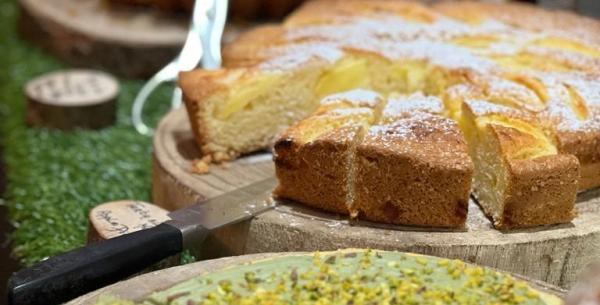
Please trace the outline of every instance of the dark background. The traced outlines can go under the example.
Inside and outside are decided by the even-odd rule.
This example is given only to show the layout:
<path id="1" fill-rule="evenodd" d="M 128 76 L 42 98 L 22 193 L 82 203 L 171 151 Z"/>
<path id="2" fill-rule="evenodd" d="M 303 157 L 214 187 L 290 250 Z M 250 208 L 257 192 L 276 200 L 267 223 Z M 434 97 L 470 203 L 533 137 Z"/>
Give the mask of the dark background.
<path id="1" fill-rule="evenodd" d="M 17 270 L 18 266 L 15 260 L 10 257 L 10 249 L 8 237 L 12 229 L 12 228 L 8 222 L 8 212 L 6 207 L 0 204 L 0 305 L 6 304 L 7 302 L 6 288 L 7 280 L 11 273 Z M 5 170 L 6 170 L 2 155 L 2 148 L 0 145 L 0 199 L 2 197 L 6 187 L 6 179 Z"/>

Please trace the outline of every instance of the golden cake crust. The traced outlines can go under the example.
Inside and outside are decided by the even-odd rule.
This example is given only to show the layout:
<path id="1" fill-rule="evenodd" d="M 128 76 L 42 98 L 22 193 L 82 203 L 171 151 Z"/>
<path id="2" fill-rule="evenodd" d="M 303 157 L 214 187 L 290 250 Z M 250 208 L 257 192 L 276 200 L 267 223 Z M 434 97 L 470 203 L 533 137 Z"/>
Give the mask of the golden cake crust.
<path id="1" fill-rule="evenodd" d="M 331 104 L 324 103 L 314 114 L 292 126 L 276 141 L 274 158 L 279 185 L 273 193 L 279 197 L 290 199 L 321 209 L 367 220 L 394 224 L 436 227 L 463 227 L 466 219 L 473 167 L 468 155 L 466 144 L 456 123 L 440 115 L 443 109 L 440 99 L 416 94 L 407 98 L 393 99 L 374 105 L 355 98 L 362 96 L 353 92 L 338 95 L 344 96 L 355 105 L 369 105 L 368 107 L 348 108 L 341 103 Z M 360 119 L 369 113 L 372 109 L 369 119 Z M 363 96 L 375 95 L 362 92 Z M 362 121 L 360 125 L 352 124 Z"/>
<path id="2" fill-rule="evenodd" d="M 347 206 L 347 188 L 348 178 L 346 174 L 348 154 L 357 135 L 360 131 L 360 127 L 345 127 L 330 131 L 311 142 L 303 145 L 299 143 L 292 136 L 287 135 L 276 142 L 274 146 L 275 154 L 274 159 L 279 185 L 274 191 L 275 196 L 291 199 L 309 206 L 340 214 L 349 214 Z"/>
<path id="3" fill-rule="evenodd" d="M 343 19 L 344 17 L 365 16 L 371 16 L 376 15 L 382 12 L 395 14 L 403 17 L 421 21 L 430 22 L 435 19 L 434 13 L 424 5 L 416 1 L 399 1 L 371 0 L 367 1 L 361 0 L 327 0 L 323 1 L 310 1 L 306 3 L 288 17 L 283 24 L 286 26 L 299 26 L 311 24 L 335 23 L 337 19 Z"/>
<path id="4" fill-rule="evenodd" d="M 490 129 L 499 140 L 509 171 L 508 185 L 505 194 L 504 214 L 502 220 L 496 226 L 500 228 L 510 228 L 529 227 L 551 223 L 563 223 L 571 221 L 575 216 L 574 201 L 576 196 L 579 176 L 579 162 L 575 156 L 561 154 L 537 157 L 533 159 L 519 160 L 510 160 L 508 157 L 515 148 L 527 146 L 530 138 L 512 129 L 501 126 L 491 125 Z"/>
<path id="5" fill-rule="evenodd" d="M 568 222 L 576 216 L 574 203 L 578 188 L 579 170 L 579 160 L 574 156 L 551 151 L 553 137 L 544 134 L 537 126 L 542 125 L 536 118 L 526 113 L 517 112 L 509 108 L 478 101 L 467 101 L 462 105 L 465 120 L 475 120 L 475 124 L 464 128 L 482 128 L 478 136 L 470 135 L 471 156 L 480 163 L 495 157 L 499 158 L 497 167 L 490 166 L 485 175 L 493 174 L 496 185 L 490 185 L 475 177 L 474 194 L 487 215 L 490 215 L 495 226 L 500 229 L 513 229 Z M 483 125 L 476 120 L 483 120 L 493 118 Z M 532 125 L 535 130 L 528 130 Z M 492 160 L 486 164 L 494 164 Z M 493 196 L 497 191 L 498 197 Z M 482 139 L 483 134 L 486 139 Z"/>
<path id="6" fill-rule="evenodd" d="M 492 18 L 525 29 L 537 31 L 545 31 L 552 30 L 562 32 L 566 32 L 580 39 L 600 44 L 600 37 L 594 33 L 600 32 L 600 22 L 592 18 L 586 17 L 566 11 L 560 10 L 548 10 L 528 4 L 516 3 L 494 3 L 467 1 L 456 2 L 454 1 L 447 1 L 432 5 L 432 9 L 445 15 L 467 21 L 476 22 L 482 21 L 486 18 Z"/>
<path id="7" fill-rule="evenodd" d="M 324 100 L 319 108 L 309 117 L 291 126 L 279 137 L 274 146 L 274 159 L 279 186 L 274 191 L 275 196 L 291 199 L 315 207 L 332 212 L 343 214 L 349 214 L 350 187 L 349 172 L 356 143 L 360 140 L 366 127 L 374 122 L 383 105 L 383 101 L 380 96 L 372 92 L 356 90 L 346 93 L 332 96 Z"/>
<path id="8" fill-rule="evenodd" d="M 266 58 L 260 54 L 266 49 L 278 43 L 285 43 L 284 37 L 285 31 L 283 27 L 279 25 L 270 25 L 263 25 L 255 27 L 241 34 L 232 42 L 224 46 L 222 53 L 223 65 L 228 68 L 240 67 L 256 65 Z"/>
<path id="9" fill-rule="evenodd" d="M 504 214 L 501 221 L 495 225 L 499 228 L 506 229 L 529 227 L 548 224 L 566 223 L 571 221 L 577 215 L 574 206 L 574 200 L 577 193 L 577 182 L 579 178 L 579 165 L 576 157 L 572 155 L 555 155 L 541 157 L 530 160 L 509 161 L 509 183 L 505 195 L 505 201 Z"/>
<path id="10" fill-rule="evenodd" d="M 463 227 L 466 220 L 473 167 L 468 155 L 466 144 L 458 127 L 453 121 L 439 116 L 427 113 L 411 115 L 395 120 L 385 125 L 373 126 L 357 149 L 355 204 L 353 208 L 357 210 L 359 217 L 374 221 L 405 225 L 436 227 Z"/>
<path id="11" fill-rule="evenodd" d="M 181 72 L 178 79 L 178 84 L 182 90 L 182 98 L 185 104 L 192 129 L 197 143 L 203 155 L 210 155 L 214 152 L 207 146 L 211 141 L 213 136 L 210 132 L 210 130 L 206 125 L 206 120 L 200 116 L 204 114 L 207 103 L 201 102 L 220 92 L 226 92 L 228 89 L 227 83 L 221 80 L 231 74 L 231 72 L 223 69 L 213 71 L 207 70 L 201 70 L 200 69 L 187 72 Z M 216 157 L 212 155 L 213 161 L 219 161 Z M 198 86 L 199 82 L 203 86 Z"/>

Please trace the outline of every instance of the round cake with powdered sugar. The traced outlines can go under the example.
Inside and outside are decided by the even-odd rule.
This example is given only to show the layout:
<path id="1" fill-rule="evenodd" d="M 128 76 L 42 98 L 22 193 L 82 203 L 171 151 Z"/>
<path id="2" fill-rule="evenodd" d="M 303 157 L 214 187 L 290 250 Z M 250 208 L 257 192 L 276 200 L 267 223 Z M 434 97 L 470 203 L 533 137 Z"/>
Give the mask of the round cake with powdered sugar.
<path id="1" fill-rule="evenodd" d="M 275 142 L 275 163 L 280 184 L 276 191 L 277 195 L 315 207 L 364 219 L 403 225 L 461 227 L 467 215 L 466 203 L 472 193 L 498 229 L 512 229 L 570 222 L 575 216 L 574 204 L 577 192 L 600 186 L 600 39 L 594 33 L 600 32 L 600 22 L 568 13 L 548 11 L 531 6 L 512 4 L 450 3 L 427 6 L 413 2 L 368 0 L 324 1 L 308 2 L 280 24 L 260 27 L 243 35 L 224 49 L 224 68 L 216 71 L 195 70 L 181 74 L 180 82 L 193 130 L 202 152 L 216 162 L 230 160 L 240 155 L 268 147 Z M 377 107 L 365 107 L 357 94 L 338 94 L 358 89 L 377 96 Z M 321 104 L 332 94 L 337 94 L 336 106 Z"/>

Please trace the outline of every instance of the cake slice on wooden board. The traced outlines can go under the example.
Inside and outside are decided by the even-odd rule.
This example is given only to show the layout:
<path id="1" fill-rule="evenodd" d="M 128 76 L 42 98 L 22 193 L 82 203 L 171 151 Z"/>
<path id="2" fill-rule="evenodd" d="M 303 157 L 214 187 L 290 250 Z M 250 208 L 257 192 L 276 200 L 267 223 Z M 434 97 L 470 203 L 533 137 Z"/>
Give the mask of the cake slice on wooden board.
<path id="1" fill-rule="evenodd" d="M 473 180 L 473 193 L 486 214 L 498 229 L 513 229 L 570 222 L 575 216 L 574 202 L 578 188 L 579 162 L 575 155 L 561 154 L 556 146 L 556 136 L 542 127 L 548 122 L 541 122 L 534 113 L 528 113 L 506 106 L 469 98 L 483 93 L 463 87 L 453 89 L 449 95 L 463 93 L 467 100 L 462 102 L 461 111 L 452 112 L 459 123 L 445 116 L 449 114 L 440 98 L 416 94 L 406 97 L 389 98 L 379 116 L 377 112 L 357 128 L 350 128 L 343 117 L 332 115 L 339 111 L 339 107 L 326 103 L 315 113 L 288 130 L 275 146 L 276 171 L 281 183 L 275 194 L 318 208 L 368 220 L 393 224 L 434 227 L 462 227 L 466 221 L 468 200 Z M 335 101 L 344 95 L 346 103 L 353 100 L 360 102 L 357 93 L 338 95 L 328 101 Z"/>
<path id="2" fill-rule="evenodd" d="M 443 108 L 441 100 L 419 94 L 385 101 L 374 92 L 359 90 L 331 96 L 325 99 L 321 107 L 312 115 L 289 128 L 275 144 L 275 158 L 276 172 L 280 183 L 275 192 L 276 196 L 292 199 L 310 206 L 368 220 L 395 224 L 437 227 L 463 227 L 465 222 L 472 176 L 472 165 L 469 158 L 466 145 L 457 124 L 441 115 Z"/>
<path id="3" fill-rule="evenodd" d="M 369 129 L 364 138 L 357 147 L 355 160 L 354 195 L 351 207 L 360 218 L 395 224 L 436 227 L 463 227 L 466 220 L 473 168 L 462 134 L 455 122 L 442 116 L 443 108 L 441 100 L 435 97 L 425 97 L 419 93 L 405 98 L 389 99 L 380 122 Z"/>
<path id="4" fill-rule="evenodd" d="M 483 101 L 473 100 L 465 102 L 462 106 L 462 117 L 460 123 L 469 144 L 469 149 L 475 168 L 473 191 L 480 205 L 493 221 L 495 227 L 502 229 L 511 229 L 569 222 L 575 217 L 574 204 L 578 187 L 579 163 L 574 155 L 559 154 L 552 136 L 547 134 L 539 127 L 541 123 L 532 116 L 528 116 L 511 108 Z"/>
<path id="5" fill-rule="evenodd" d="M 472 77 L 473 84 L 462 84 L 448 88 L 443 95 L 444 102 L 450 116 L 456 120 L 461 120 L 461 106 L 464 100 L 484 100 L 499 105 L 506 106 L 527 116 L 536 117 L 535 125 L 547 134 L 552 134 L 552 140 L 559 153 L 574 155 L 580 163 L 580 172 L 579 187 L 580 191 L 600 186 L 600 128 L 600 84 L 576 76 L 572 77 L 558 76 L 551 73 L 541 73 L 530 71 L 521 71 L 510 73 L 505 73 L 502 78 L 496 76 Z"/>
<path id="6" fill-rule="evenodd" d="M 350 195 L 348 173 L 351 167 L 354 147 L 368 127 L 375 122 L 384 104 L 384 100 L 376 93 L 363 90 L 356 90 L 331 96 L 323 100 L 321 105 L 312 115 L 289 128 L 276 142 L 274 146 L 274 158 L 279 185 L 273 193 L 277 196 L 292 199 L 310 206 L 316 207 L 332 212 L 348 214 L 347 202 Z"/>

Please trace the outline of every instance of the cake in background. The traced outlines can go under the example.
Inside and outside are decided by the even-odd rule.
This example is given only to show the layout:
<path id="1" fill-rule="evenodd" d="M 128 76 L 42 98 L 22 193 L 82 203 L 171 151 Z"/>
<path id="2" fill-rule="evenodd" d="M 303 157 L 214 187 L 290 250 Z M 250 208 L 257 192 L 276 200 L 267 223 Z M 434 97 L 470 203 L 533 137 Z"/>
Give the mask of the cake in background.
<path id="1" fill-rule="evenodd" d="M 231 0 L 229 6 L 230 16 L 235 19 L 243 19 L 248 20 L 260 18 L 280 18 L 284 16 L 300 5 L 305 0 Z M 109 3 L 117 4 L 130 5 L 153 6 L 165 11 L 178 11 L 187 12 L 192 11 L 194 0 L 108 0 Z"/>

